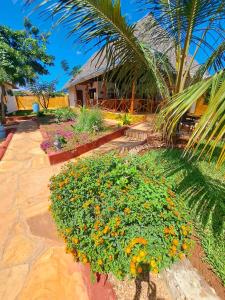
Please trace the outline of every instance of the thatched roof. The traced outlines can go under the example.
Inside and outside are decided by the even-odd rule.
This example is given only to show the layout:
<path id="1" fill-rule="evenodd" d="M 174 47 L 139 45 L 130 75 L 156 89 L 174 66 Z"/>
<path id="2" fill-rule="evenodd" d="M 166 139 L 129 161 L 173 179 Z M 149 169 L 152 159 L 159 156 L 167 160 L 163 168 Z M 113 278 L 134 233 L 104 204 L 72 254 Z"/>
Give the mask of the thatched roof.
<path id="1" fill-rule="evenodd" d="M 151 15 L 147 15 L 136 23 L 135 34 L 140 41 L 147 46 L 151 46 L 151 48 L 163 53 L 167 53 L 168 57 L 175 68 L 176 62 L 175 50 L 172 47 L 172 43 L 170 39 L 166 40 L 162 43 L 160 39 L 156 38 L 162 33 L 163 29 L 159 26 L 152 29 L 152 24 L 153 20 Z M 66 89 L 72 86 L 80 84 L 93 78 L 97 77 L 101 75 L 105 72 L 107 64 L 106 60 L 100 59 L 100 55 L 96 51 L 92 56 L 83 66 L 80 73 L 70 80 L 65 86 Z M 199 65 L 195 60 L 190 71 L 192 77 L 196 72 L 199 67 Z M 190 61 L 191 57 L 187 60 Z"/>

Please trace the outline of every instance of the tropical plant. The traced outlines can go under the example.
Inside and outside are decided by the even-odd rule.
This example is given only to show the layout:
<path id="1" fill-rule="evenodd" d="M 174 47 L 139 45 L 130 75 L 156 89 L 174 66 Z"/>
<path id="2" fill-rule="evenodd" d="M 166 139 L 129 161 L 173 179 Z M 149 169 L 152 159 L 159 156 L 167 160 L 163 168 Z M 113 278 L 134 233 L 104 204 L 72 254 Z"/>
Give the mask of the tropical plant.
<path id="1" fill-rule="evenodd" d="M 58 231 L 67 244 L 67 251 L 72 253 L 75 259 L 85 264 L 90 263 L 93 272 L 112 274 L 121 279 L 128 275 L 134 277 L 149 271 L 157 273 L 169 266 L 175 261 L 183 258 L 189 252 L 191 244 L 190 240 L 191 230 L 185 210 L 181 209 L 181 203 L 169 184 L 164 177 L 157 174 L 149 163 L 148 157 L 134 157 L 120 158 L 108 153 L 108 155 L 96 158 L 90 158 L 66 165 L 58 175 L 51 178 L 50 188 L 51 192 L 51 204 L 50 209 L 56 222 Z"/>
<path id="2" fill-rule="evenodd" d="M 25 86 L 28 83 L 33 82 L 38 75 L 47 74 L 48 72 L 47 67 L 53 64 L 54 58 L 46 53 L 46 45 L 48 37 L 48 34 L 41 34 L 26 18 L 25 23 L 25 30 L 12 30 L 11 28 L 4 26 L 0 26 L 0 78 L 1 98 L 2 108 L 4 105 L 7 95 L 4 83 L 17 84 Z M 4 110 L 2 109 L 2 118 L 4 121 L 5 117 Z"/>
<path id="3" fill-rule="evenodd" d="M 30 86 L 30 88 L 29 88 L 33 95 L 35 95 L 38 99 L 39 102 L 43 108 L 47 110 L 49 105 L 49 101 L 50 97 L 54 94 L 55 90 L 56 81 L 46 82 L 42 82 L 34 81 Z"/>
<path id="4" fill-rule="evenodd" d="M 102 130 L 104 126 L 103 125 L 103 116 L 100 110 L 96 109 L 91 109 L 89 110 L 84 107 L 82 107 L 80 113 L 78 117 L 77 124 L 76 124 L 72 126 L 75 132 L 92 132 L 94 133 Z"/>
<path id="5" fill-rule="evenodd" d="M 77 115 L 71 108 L 67 107 L 65 108 L 61 108 L 54 110 L 54 115 L 58 123 L 61 122 L 69 121 L 71 120 L 75 120 L 77 116 Z"/>
<path id="6" fill-rule="evenodd" d="M 151 16 L 144 29 L 149 37 L 148 46 L 135 35 L 135 26 L 127 24 L 125 17 L 121 13 L 120 0 L 68 0 L 62 1 L 54 0 L 48 8 L 48 1 L 27 0 L 27 2 L 38 2 L 40 7 L 47 8 L 58 19 L 59 23 L 67 24 L 71 28 L 70 33 L 78 33 L 78 38 L 85 43 L 95 42 L 95 46 L 100 46 L 99 56 L 99 65 L 106 58 L 108 63 L 107 70 L 113 70 L 113 76 L 121 88 L 131 89 L 132 84 L 136 85 L 139 93 L 147 95 L 158 92 L 165 100 L 166 107 L 162 115 L 170 118 L 170 123 L 166 122 L 164 128 L 164 132 L 171 132 L 167 125 L 171 123 L 173 128 L 179 121 L 178 115 L 186 112 L 189 107 L 184 105 L 184 109 L 177 114 L 172 109 L 182 98 L 186 99 L 190 93 L 195 102 L 206 92 L 203 86 L 208 85 L 206 77 L 209 71 L 214 73 L 224 69 L 224 50 L 225 50 L 223 21 L 225 16 L 224 0 L 213 1 L 205 0 L 165 0 L 136 0 L 146 5 L 146 13 L 150 12 Z M 212 122 L 208 120 L 207 115 L 204 116 L 198 128 L 199 134 L 207 126 L 213 127 L 215 123 L 222 123 L 221 116 L 225 114 L 217 113 L 218 105 L 208 107 L 211 114 L 213 109 L 216 120 Z M 215 131 L 212 151 L 223 136 L 224 127 L 221 126 L 219 131 Z M 195 59 L 199 57 L 205 58 L 201 66 L 197 66 Z M 212 135 L 206 135 L 208 145 L 211 139 Z M 221 163 L 225 156 L 221 153 Z M 194 132 L 192 140 L 196 133 Z"/>

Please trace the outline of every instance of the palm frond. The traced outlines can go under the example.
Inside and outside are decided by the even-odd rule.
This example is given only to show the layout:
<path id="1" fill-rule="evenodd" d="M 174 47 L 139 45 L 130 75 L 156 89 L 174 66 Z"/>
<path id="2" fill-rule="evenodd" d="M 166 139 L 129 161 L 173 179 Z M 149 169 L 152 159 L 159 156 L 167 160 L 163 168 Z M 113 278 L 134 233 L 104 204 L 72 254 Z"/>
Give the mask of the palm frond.
<path id="1" fill-rule="evenodd" d="M 165 108 L 162 110 L 161 115 L 163 117 L 164 123 L 162 122 L 163 130 L 170 136 L 173 134 L 176 127 L 182 117 L 198 99 L 205 96 L 206 92 L 210 91 L 210 97 L 207 109 L 201 118 L 187 144 L 185 153 L 194 153 L 201 148 L 200 155 L 207 154 L 208 157 L 211 157 L 217 146 L 222 146 L 218 162 L 219 166 L 223 164 L 225 160 L 225 140 L 224 142 L 225 134 L 225 71 L 221 71 L 210 78 L 206 79 L 191 86 L 182 92 L 173 97 Z"/>
<path id="2" fill-rule="evenodd" d="M 111 70 L 118 66 L 119 70 L 116 79 L 120 84 L 124 82 L 124 87 L 130 88 L 133 82 L 140 82 L 140 77 L 145 84 L 146 90 L 151 88 L 150 84 L 154 84 L 158 92 L 164 97 L 169 97 L 168 83 L 172 79 L 167 77 L 171 70 L 171 65 L 168 60 L 164 59 L 158 55 L 141 44 L 135 34 L 135 26 L 127 24 L 125 17 L 121 13 L 121 6 L 119 0 L 74 0 L 52 1 L 41 1 L 33 1 L 29 0 L 29 2 L 37 2 L 41 7 L 49 12 L 57 18 L 57 24 L 61 23 L 68 27 L 71 35 L 76 34 L 81 41 L 86 44 L 88 43 L 99 49 L 99 55 L 107 59 L 107 71 Z M 164 72 L 161 72 L 160 66 L 162 65 L 162 60 Z M 99 61 L 104 60 L 100 57 Z M 129 80 L 129 85 L 126 84 Z"/>

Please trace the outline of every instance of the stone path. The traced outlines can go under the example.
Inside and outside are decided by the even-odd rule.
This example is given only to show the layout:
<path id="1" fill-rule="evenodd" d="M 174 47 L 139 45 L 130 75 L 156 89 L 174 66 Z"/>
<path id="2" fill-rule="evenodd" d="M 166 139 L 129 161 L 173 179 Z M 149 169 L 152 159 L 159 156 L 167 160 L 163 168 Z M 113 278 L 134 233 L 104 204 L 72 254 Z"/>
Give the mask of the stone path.
<path id="1" fill-rule="evenodd" d="M 3 159 L 0 163 L 0 300 L 32 300 L 36 299 L 45 300 L 70 300 L 79 299 L 84 300 L 88 299 L 87 291 L 80 271 L 78 265 L 73 262 L 72 256 L 65 254 L 64 244 L 58 239 L 54 225 L 48 212 L 48 201 L 49 193 L 47 185 L 50 177 L 55 173 L 59 171 L 60 166 L 50 166 L 47 157 L 40 148 L 40 143 L 42 139 L 40 132 L 37 129 L 37 125 L 31 121 L 27 121 L 20 124 L 17 132 L 14 136 L 6 153 Z"/>

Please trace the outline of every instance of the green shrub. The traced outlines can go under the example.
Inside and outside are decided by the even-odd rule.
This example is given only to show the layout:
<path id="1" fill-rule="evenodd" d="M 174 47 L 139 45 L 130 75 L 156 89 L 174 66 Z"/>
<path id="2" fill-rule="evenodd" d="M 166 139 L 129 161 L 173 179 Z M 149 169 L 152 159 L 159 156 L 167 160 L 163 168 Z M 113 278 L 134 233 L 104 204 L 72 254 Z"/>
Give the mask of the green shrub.
<path id="1" fill-rule="evenodd" d="M 121 121 L 122 125 L 131 125 L 132 119 L 130 115 L 128 114 L 122 114 L 124 115 L 120 115 L 119 118 Z"/>
<path id="2" fill-rule="evenodd" d="M 67 107 L 65 108 L 60 108 L 55 110 L 54 113 L 55 117 L 57 121 L 58 122 L 63 122 L 73 120 L 75 120 L 77 116 L 76 114 L 71 108 Z"/>
<path id="3" fill-rule="evenodd" d="M 50 208 L 60 234 L 64 239 L 67 245 L 67 250 L 72 253 L 76 261 L 80 261 L 84 263 L 90 263 L 93 272 L 106 273 L 113 273 L 117 278 L 122 279 L 127 275 L 136 276 L 140 273 L 151 271 L 156 273 L 164 269 L 177 260 L 183 258 L 190 248 L 191 244 L 190 240 L 191 228 L 185 213 L 181 213 L 181 204 L 164 177 L 160 177 L 152 171 L 152 167 L 147 164 L 145 159 L 128 157 L 123 159 L 111 154 L 94 159 L 90 158 L 66 165 L 58 175 L 51 178 L 50 188 L 51 192 L 51 204 Z"/>
<path id="4" fill-rule="evenodd" d="M 82 132 L 94 132 L 101 131 L 103 128 L 103 117 L 101 111 L 97 109 L 93 109 L 89 110 L 85 108 L 82 108 L 80 114 L 78 118 L 77 124 L 73 127 L 75 131 Z"/>

